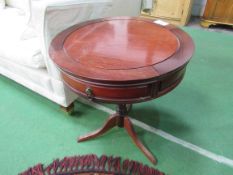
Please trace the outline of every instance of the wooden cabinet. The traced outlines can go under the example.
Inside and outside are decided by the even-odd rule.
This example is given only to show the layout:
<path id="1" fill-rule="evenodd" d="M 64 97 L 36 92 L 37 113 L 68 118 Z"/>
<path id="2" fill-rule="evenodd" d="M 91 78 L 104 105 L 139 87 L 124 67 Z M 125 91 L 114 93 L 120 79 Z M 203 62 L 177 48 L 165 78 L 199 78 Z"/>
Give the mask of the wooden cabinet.
<path id="1" fill-rule="evenodd" d="M 158 18 L 176 25 L 183 25 L 187 24 L 191 14 L 191 9 L 193 0 L 154 0 L 154 6 L 152 11 L 150 12 L 142 12 L 142 16 L 144 16 L 152 18 Z"/>
<path id="2" fill-rule="evenodd" d="M 201 25 L 204 27 L 208 27 L 211 25 L 222 24 L 233 25 L 233 0 L 208 0 L 205 9 L 204 14 L 201 21 Z"/>

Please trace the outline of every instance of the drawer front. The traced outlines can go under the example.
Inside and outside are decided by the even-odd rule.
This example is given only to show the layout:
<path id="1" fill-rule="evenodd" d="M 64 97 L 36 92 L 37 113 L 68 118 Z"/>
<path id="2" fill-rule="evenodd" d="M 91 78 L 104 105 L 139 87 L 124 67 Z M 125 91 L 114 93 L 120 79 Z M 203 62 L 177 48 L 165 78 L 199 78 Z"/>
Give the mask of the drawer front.
<path id="1" fill-rule="evenodd" d="M 126 86 L 122 87 L 113 86 L 95 85 L 78 80 L 68 75 L 64 74 L 62 74 L 63 79 L 69 88 L 70 88 L 78 94 L 95 101 L 99 101 L 112 103 L 125 102 L 129 102 L 137 100 L 138 101 L 143 101 L 151 96 L 151 86 L 145 85 Z"/>
<path id="2" fill-rule="evenodd" d="M 158 97 L 170 91 L 178 85 L 182 79 L 185 72 L 185 68 L 180 70 L 172 73 L 163 77 L 159 80 L 151 81 L 142 85 L 138 84 L 126 85 L 98 85 L 90 83 L 85 82 L 69 75 L 65 73 L 62 73 L 63 80 L 68 87 L 78 94 L 90 99 L 90 100 L 97 101 L 112 103 L 133 103 L 145 101 Z"/>

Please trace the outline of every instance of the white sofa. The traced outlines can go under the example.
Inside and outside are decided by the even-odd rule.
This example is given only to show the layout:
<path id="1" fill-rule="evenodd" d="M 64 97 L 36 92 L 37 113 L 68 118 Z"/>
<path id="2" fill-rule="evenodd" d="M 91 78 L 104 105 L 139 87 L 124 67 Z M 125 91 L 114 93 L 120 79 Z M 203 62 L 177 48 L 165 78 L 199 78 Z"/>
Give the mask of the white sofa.
<path id="1" fill-rule="evenodd" d="M 81 22 L 93 19 L 114 16 L 138 16 L 141 10 L 143 0 L 0 0 L 0 74 L 9 78 L 26 87 L 55 102 L 64 107 L 68 106 L 78 97 L 68 89 L 63 83 L 60 77 L 58 70 L 48 56 L 48 51 L 49 45 L 53 37 L 64 29 Z M 150 0 L 144 0 L 144 7 L 151 7 Z"/>

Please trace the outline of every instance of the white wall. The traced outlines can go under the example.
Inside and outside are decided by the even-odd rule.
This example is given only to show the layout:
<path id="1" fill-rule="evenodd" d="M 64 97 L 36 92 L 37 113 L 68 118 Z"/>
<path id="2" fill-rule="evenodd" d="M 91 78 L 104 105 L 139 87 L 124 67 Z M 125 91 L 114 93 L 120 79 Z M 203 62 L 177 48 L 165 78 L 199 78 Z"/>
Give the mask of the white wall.
<path id="1" fill-rule="evenodd" d="M 206 2 L 208 0 L 194 0 L 192 10 L 192 15 L 195 16 L 202 16 L 205 8 Z"/>

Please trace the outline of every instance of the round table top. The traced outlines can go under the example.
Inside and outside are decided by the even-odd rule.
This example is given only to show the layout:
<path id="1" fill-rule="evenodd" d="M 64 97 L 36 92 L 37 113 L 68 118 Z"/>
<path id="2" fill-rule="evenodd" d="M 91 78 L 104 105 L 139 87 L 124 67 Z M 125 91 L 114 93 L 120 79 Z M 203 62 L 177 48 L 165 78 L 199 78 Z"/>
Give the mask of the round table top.
<path id="1" fill-rule="evenodd" d="M 194 45 L 191 38 L 182 30 L 172 25 L 168 25 L 162 26 L 158 24 L 154 23 L 154 21 L 142 18 L 109 18 L 103 19 L 95 20 L 76 25 L 62 32 L 55 37 L 51 44 L 49 52 L 50 56 L 61 70 L 75 77 L 91 81 L 112 81 L 110 82 L 136 81 L 154 79 L 179 68 L 186 64 L 190 59 L 194 50 Z"/>

